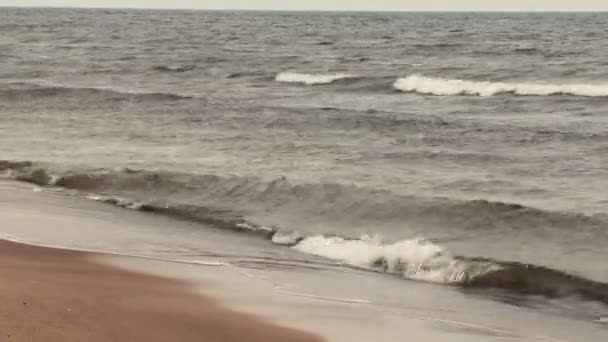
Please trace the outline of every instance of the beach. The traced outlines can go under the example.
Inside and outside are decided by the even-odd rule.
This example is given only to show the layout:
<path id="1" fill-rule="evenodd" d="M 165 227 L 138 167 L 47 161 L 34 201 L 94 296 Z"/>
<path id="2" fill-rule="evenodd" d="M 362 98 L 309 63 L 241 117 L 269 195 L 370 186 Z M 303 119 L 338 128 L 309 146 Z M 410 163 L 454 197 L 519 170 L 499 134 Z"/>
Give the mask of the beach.
<path id="1" fill-rule="evenodd" d="M 0 268 L 2 275 L 0 286 L 0 329 L 2 341 L 164 341 L 280 341 L 318 342 L 323 340 L 312 334 L 282 327 L 250 315 L 227 309 L 214 299 L 195 294 L 188 285 L 177 281 L 117 269 L 91 261 L 84 253 L 24 245 L 0 240 Z"/>
<path id="2" fill-rule="evenodd" d="M 303 12 L 3 7 L 0 16 L 0 229 L 5 300 L 13 305 L 2 308 L 13 339 L 46 341 L 49 333 L 88 333 L 125 340 L 149 339 L 144 334 L 179 340 L 198 336 L 203 340 L 254 339 L 253 327 L 276 333 L 278 339 L 314 338 L 332 342 L 392 342 L 398 340 L 441 342 L 547 341 L 551 342 L 608 341 L 608 175 L 608 42 L 606 13 L 499 13 Z M 76 318 L 52 311 L 77 305 L 82 305 Z"/>
<path id="3" fill-rule="evenodd" d="M 263 340 L 316 341 L 394 341 L 402 336 L 431 341 L 499 341 L 508 338 L 524 341 L 602 341 L 605 331 L 602 324 L 541 313 L 537 308 L 505 305 L 497 301 L 465 295 L 453 288 L 403 280 L 348 268 L 319 259 L 313 261 L 289 248 L 275 246 L 262 239 L 241 238 L 243 234 L 214 229 L 160 215 L 125 209 L 18 182 L 0 180 L 0 230 L 3 238 L 11 240 L 0 243 L 2 283 L 1 329 L 15 341 L 166 341 L 168 337 L 182 341 L 224 341 L 255 340 L 259 335 Z M 381 294 L 370 289 L 382 289 Z"/>

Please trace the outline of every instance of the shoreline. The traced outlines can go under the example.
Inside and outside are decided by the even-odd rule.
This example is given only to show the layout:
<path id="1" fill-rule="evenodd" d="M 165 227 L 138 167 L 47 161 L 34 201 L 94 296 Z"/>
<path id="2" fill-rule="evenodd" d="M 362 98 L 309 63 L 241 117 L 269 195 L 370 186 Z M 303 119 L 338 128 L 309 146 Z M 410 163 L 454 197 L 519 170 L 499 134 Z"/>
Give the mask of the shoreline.
<path id="1" fill-rule="evenodd" d="M 71 278 L 74 274 L 65 270 L 74 265 L 104 272 L 136 275 L 135 286 L 129 282 L 124 285 L 139 296 L 142 283 L 147 291 L 161 283 L 170 300 L 160 302 L 157 294 L 147 302 L 134 303 L 139 297 L 122 296 L 131 311 L 138 309 L 148 315 L 148 303 L 156 308 L 156 318 L 179 314 L 172 298 L 179 297 L 187 310 L 202 310 L 228 324 L 227 330 L 241 332 L 249 337 L 241 321 L 234 321 L 235 315 L 261 329 L 294 333 L 317 341 L 321 339 L 304 332 L 312 332 L 326 341 L 365 341 L 390 342 L 406 336 L 416 340 L 484 342 L 515 338 L 525 341 L 549 340 L 570 341 L 604 341 L 607 331 L 601 319 L 608 316 L 601 312 L 579 317 L 561 316 L 550 307 L 511 306 L 482 296 L 468 296 L 456 288 L 375 275 L 365 272 L 320 267 L 313 269 L 303 266 L 299 253 L 241 234 L 138 211 L 129 210 L 39 189 L 26 183 L 0 180 L 0 235 L 13 243 L 0 241 L 0 271 L 10 279 L 16 279 L 17 266 L 9 268 L 7 256 L 11 256 L 3 246 L 15 246 L 68 259 L 61 273 L 54 270 L 51 258 L 30 256 L 30 274 L 21 275 L 21 282 L 12 283 L 14 293 L 10 297 L 0 281 L 0 300 L 14 302 L 12 317 L 8 306 L 0 307 L 0 341 L 76 341 L 65 336 L 34 338 L 25 337 L 6 339 L 3 334 L 8 329 L 45 327 L 36 322 L 52 322 L 50 330 L 70 331 L 62 327 L 70 323 L 89 331 L 100 327 L 99 320 L 86 321 L 89 316 L 77 314 L 78 321 L 56 321 L 68 317 L 67 309 L 58 314 L 53 306 L 47 306 L 46 316 L 27 317 L 19 298 L 44 293 L 33 290 L 29 282 L 43 276 L 48 284 L 62 282 L 62 273 Z M 113 307 L 120 314 L 105 313 L 119 322 L 117 331 L 131 330 L 130 314 Z M 95 304 L 107 305 L 108 296 L 83 294 L 82 302 L 99 311 Z M 101 339 L 80 338 L 85 341 L 107 341 L 142 340 L 138 338 L 109 339 L 105 334 Z M 200 325 L 192 316 L 185 321 L 171 321 L 183 327 L 184 322 Z M 212 337 L 212 341 L 244 340 L 242 336 L 233 339 Z M 193 339 L 170 337 L 161 340 L 189 341 Z M 76 291 L 62 295 L 77 295 L 81 288 Z M 161 326 L 150 322 L 143 327 Z M 165 313 L 165 305 L 174 311 Z M 279 337 L 275 341 L 295 339 Z M 196 341 L 209 341 L 197 336 Z M 264 341 L 272 341 L 265 334 Z"/>
<path id="2" fill-rule="evenodd" d="M 3 274 L 3 280 L 0 284 L 0 335 L 8 341 L 148 341 L 286 341 L 321 342 L 321 338 L 306 332 L 280 326 L 252 315 L 229 309 L 214 297 L 197 293 L 185 283 L 176 280 L 120 269 L 90 260 L 90 253 L 35 246 L 0 239 L 0 268 Z"/>

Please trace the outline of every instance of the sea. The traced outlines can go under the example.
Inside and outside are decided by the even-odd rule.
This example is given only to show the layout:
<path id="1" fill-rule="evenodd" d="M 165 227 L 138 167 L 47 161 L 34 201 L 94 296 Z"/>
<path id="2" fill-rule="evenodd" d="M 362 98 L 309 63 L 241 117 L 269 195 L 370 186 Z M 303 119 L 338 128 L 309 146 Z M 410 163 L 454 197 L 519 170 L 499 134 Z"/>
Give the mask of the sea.
<path id="1" fill-rule="evenodd" d="M 608 307 L 608 13 L 379 13 L 192 11 L 98 9 L 0 8 L 0 173 L 5 178 L 33 183 L 45 190 L 200 225 L 197 238 L 177 239 L 178 232 L 158 236 L 156 249 L 137 248 L 136 253 L 182 260 L 184 243 L 192 252 L 208 230 L 238 232 L 240 244 L 269 241 L 268 248 L 289 249 L 310 264 L 336 263 L 344 267 L 402 280 L 404 290 L 413 282 L 436 284 L 511 305 L 534 302 L 536 309 L 605 327 Z M 115 251 L 135 253 L 130 243 L 112 245 Z"/>

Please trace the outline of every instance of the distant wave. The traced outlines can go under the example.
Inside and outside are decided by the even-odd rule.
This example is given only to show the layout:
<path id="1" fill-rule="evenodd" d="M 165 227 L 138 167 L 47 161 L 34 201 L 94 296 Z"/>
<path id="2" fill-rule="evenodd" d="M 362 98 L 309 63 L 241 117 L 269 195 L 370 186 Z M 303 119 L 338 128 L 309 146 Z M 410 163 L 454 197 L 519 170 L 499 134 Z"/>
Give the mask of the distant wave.
<path id="1" fill-rule="evenodd" d="M 285 178 L 267 182 L 256 178 L 203 175 L 124 169 L 67 170 L 37 163 L 0 160 L 0 175 L 42 186 L 77 190 L 83 197 L 129 209 L 166 215 L 180 219 L 206 223 L 220 228 L 245 232 L 271 240 L 275 244 L 289 246 L 301 252 L 336 260 L 352 267 L 393 274 L 409 279 L 453 285 L 469 288 L 498 288 L 525 294 L 534 294 L 552 297 L 578 296 L 608 304 L 608 285 L 564 272 L 531 263 L 527 264 L 453 255 L 444 248 L 428 240 L 420 239 L 386 242 L 374 237 L 349 238 L 346 233 L 334 235 L 308 233 L 274 225 L 260 224 L 249 218 L 252 212 L 259 209 L 266 214 L 276 210 L 298 217 L 310 217 L 322 215 L 348 217 L 349 221 L 371 219 L 404 221 L 413 216 L 432 216 L 433 223 L 445 222 L 452 229 L 481 229 L 489 234 L 495 224 L 498 232 L 516 226 L 522 235 L 528 229 L 535 229 L 543 222 L 550 222 L 554 229 L 577 227 L 579 234 L 588 226 L 596 232 L 606 225 L 601 219 L 582 215 L 545 211 L 520 205 L 480 200 L 472 201 L 456 201 L 442 199 L 425 202 L 419 198 L 399 197 L 391 193 L 337 184 L 290 185 Z M 467 219 L 463 227 L 458 224 Z M 193 198 L 194 202 L 183 199 Z"/>
<path id="2" fill-rule="evenodd" d="M 259 71 L 244 71 L 240 72 L 234 72 L 227 75 L 226 74 L 226 78 L 231 79 L 235 79 L 247 77 L 258 77 L 266 79 L 269 79 L 268 75 L 263 72 Z"/>
<path id="3" fill-rule="evenodd" d="M 124 98 L 140 97 L 148 99 L 167 100 L 191 99 L 193 96 L 172 93 L 154 92 L 150 92 L 134 90 L 121 89 L 101 86 L 97 87 L 85 87 L 47 83 L 13 83 L 11 87 L 0 90 L 0 98 L 5 97 L 9 99 L 20 99 L 24 97 L 62 96 L 99 95 L 103 95 Z"/>
<path id="4" fill-rule="evenodd" d="M 464 95 L 486 97 L 502 94 L 510 94 L 522 96 L 541 96 L 564 95 L 587 97 L 608 97 L 608 84 L 558 83 L 522 83 L 508 82 L 474 81 L 455 79 L 448 79 L 415 75 L 397 79 L 384 76 L 375 76 L 361 77 L 348 74 L 312 74 L 283 72 L 276 75 L 275 81 L 287 83 L 295 83 L 307 85 L 319 85 L 336 84 L 345 90 L 358 91 L 385 92 L 392 88 L 402 92 L 408 92 L 426 95 L 447 96 Z"/>
<path id="5" fill-rule="evenodd" d="M 163 72 L 170 72 L 181 73 L 193 70 L 197 68 L 197 66 L 195 65 L 185 65 L 181 66 L 177 65 L 178 66 L 157 66 L 152 69 Z"/>
<path id="6" fill-rule="evenodd" d="M 376 75 L 370 76 L 357 76 L 353 74 L 311 74 L 289 73 L 280 73 L 275 77 L 275 81 L 286 83 L 302 84 L 310 86 L 325 85 L 331 85 L 341 90 L 350 92 L 373 93 L 381 93 L 390 94 L 394 93 L 393 85 L 395 78 L 391 76 Z"/>
<path id="7" fill-rule="evenodd" d="M 301 73 L 284 72 L 277 74 L 275 80 L 279 82 L 292 83 L 299 83 L 308 85 L 312 85 L 329 84 L 342 79 L 352 78 L 353 76 L 346 74 L 309 74 Z"/>
<path id="8" fill-rule="evenodd" d="M 514 83 L 482 81 L 470 81 L 455 79 L 448 79 L 420 76 L 422 75 L 414 75 L 399 79 L 393 84 L 397 90 L 405 92 L 414 92 L 422 94 L 443 96 L 462 95 L 470 95 L 486 97 L 506 93 L 510 93 L 516 95 L 541 96 L 556 95 L 566 95 L 596 97 L 604 97 L 608 96 L 608 84 L 554 84 L 532 83 Z"/>

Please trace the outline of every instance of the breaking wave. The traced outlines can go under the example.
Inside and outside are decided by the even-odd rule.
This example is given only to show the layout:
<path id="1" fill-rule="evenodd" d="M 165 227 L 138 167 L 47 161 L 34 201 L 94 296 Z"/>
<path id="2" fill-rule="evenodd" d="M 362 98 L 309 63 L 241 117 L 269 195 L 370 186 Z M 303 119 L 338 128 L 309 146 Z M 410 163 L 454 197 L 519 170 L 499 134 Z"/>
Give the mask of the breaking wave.
<path id="1" fill-rule="evenodd" d="M 347 221 L 376 222 L 383 220 L 395 220 L 406 224 L 429 216 L 433 223 L 456 229 L 479 229 L 484 232 L 545 226 L 570 232 L 573 226 L 580 230 L 605 227 L 605 220 L 584 215 L 544 211 L 519 205 L 480 200 L 474 201 L 410 198 L 386 192 L 336 184 L 293 185 L 283 178 L 272 181 L 232 176 L 202 175 L 125 169 L 61 170 L 34 162 L 0 161 L 0 172 L 6 177 L 39 185 L 74 191 L 75 195 L 129 209 L 166 215 L 179 219 L 205 223 L 220 228 L 244 232 L 267 239 L 278 245 L 289 246 L 301 252 L 328 258 L 356 268 L 396 275 L 408 279 L 460 286 L 464 288 L 492 288 L 556 298 L 575 296 L 608 304 L 608 285 L 553 269 L 536 265 L 454 255 L 434 241 L 415 239 L 388 242 L 376 237 L 349 238 L 344 232 L 332 234 L 295 229 L 287 223 L 280 222 L 276 225 L 260 222 L 255 212 L 283 213 L 309 225 L 315 216 L 328 220 L 346 217 Z"/>
<path id="2" fill-rule="evenodd" d="M 405 240 L 384 245 L 381 240 L 365 236 L 361 239 L 351 240 L 338 237 L 319 236 L 306 237 L 293 248 L 302 252 L 337 260 L 354 266 L 398 275 L 407 279 L 418 280 L 443 284 L 455 285 L 466 288 L 493 288 L 513 291 L 524 294 L 539 295 L 551 298 L 561 298 L 575 296 L 608 304 L 608 284 L 594 281 L 545 267 L 528 264 L 500 261 L 483 258 L 471 258 L 452 255 L 442 247 L 423 239 Z"/>
<path id="3" fill-rule="evenodd" d="M 307 85 L 317 85 L 338 84 L 342 90 L 351 90 L 377 92 L 387 92 L 391 89 L 403 92 L 423 94 L 424 95 L 451 96 L 464 95 L 486 97 L 504 94 L 509 94 L 521 96 L 541 96 L 564 95 L 586 97 L 608 97 L 608 84 L 558 83 L 524 83 L 506 82 L 476 81 L 456 79 L 449 79 L 434 77 L 427 77 L 420 75 L 413 75 L 395 80 L 395 77 L 381 76 L 370 76 L 364 77 L 347 74 L 312 74 L 283 72 L 276 75 L 275 81 L 287 83 L 295 83 Z"/>
<path id="4" fill-rule="evenodd" d="M 294 249 L 311 254 L 341 261 L 347 264 L 363 268 L 368 268 L 389 273 L 398 274 L 408 279 L 422 280 L 439 283 L 460 283 L 477 276 L 499 268 L 498 266 L 490 262 L 473 265 L 462 262 L 449 255 L 442 247 L 422 239 L 405 240 L 389 244 L 383 244 L 381 240 L 373 237 L 365 236 L 360 239 L 351 240 L 340 237 L 329 237 L 318 235 L 306 238 L 296 245 Z"/>
<path id="5" fill-rule="evenodd" d="M 405 92 L 413 92 L 421 94 L 442 96 L 465 95 L 470 95 L 486 97 L 500 94 L 509 93 L 516 95 L 538 96 L 561 95 L 568 95 L 590 97 L 604 97 L 608 96 L 608 84 L 568 84 L 518 83 L 479 81 L 470 81 L 455 79 L 448 79 L 420 76 L 422 75 L 414 75 L 399 79 L 393 84 L 397 90 Z"/>
<path id="6" fill-rule="evenodd" d="M 285 72 L 277 74 L 275 80 L 279 82 L 290 83 L 299 83 L 308 85 L 312 85 L 329 84 L 342 79 L 352 78 L 353 76 L 346 74 L 309 74 L 301 73 Z"/>

